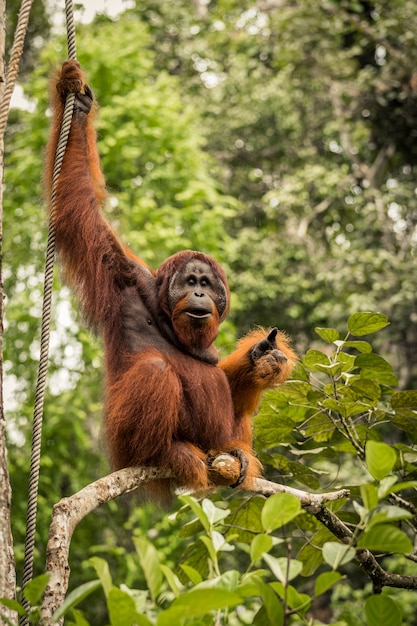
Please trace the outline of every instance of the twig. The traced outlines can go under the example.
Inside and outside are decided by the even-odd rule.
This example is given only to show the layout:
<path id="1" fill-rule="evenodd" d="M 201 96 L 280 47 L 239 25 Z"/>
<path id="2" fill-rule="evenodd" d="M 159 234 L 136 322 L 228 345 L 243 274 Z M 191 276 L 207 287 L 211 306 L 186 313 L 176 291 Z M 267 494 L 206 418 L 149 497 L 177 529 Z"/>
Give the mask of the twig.
<path id="1" fill-rule="evenodd" d="M 325 506 L 326 502 L 337 500 L 350 497 L 349 490 L 345 489 L 321 494 L 314 494 L 284 485 L 258 478 L 254 482 L 252 491 L 267 497 L 279 493 L 287 493 L 292 495 L 299 499 L 302 506 L 305 510 L 315 516 L 320 509 Z"/>

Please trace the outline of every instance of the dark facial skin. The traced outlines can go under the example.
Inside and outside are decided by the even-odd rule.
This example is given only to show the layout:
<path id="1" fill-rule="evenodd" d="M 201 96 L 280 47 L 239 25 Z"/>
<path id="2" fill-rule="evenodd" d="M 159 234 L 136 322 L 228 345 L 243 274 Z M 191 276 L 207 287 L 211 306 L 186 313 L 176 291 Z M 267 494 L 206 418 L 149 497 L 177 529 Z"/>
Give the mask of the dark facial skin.
<path id="1" fill-rule="evenodd" d="M 171 281 L 169 288 L 169 304 L 172 311 L 178 302 L 186 298 L 186 305 L 184 310 L 188 317 L 198 322 L 210 318 L 213 312 L 213 303 L 217 308 L 220 314 L 223 312 L 226 305 L 226 293 L 224 285 L 212 268 L 206 263 L 200 260 L 194 260 L 187 263 L 184 268 L 175 273 Z"/>

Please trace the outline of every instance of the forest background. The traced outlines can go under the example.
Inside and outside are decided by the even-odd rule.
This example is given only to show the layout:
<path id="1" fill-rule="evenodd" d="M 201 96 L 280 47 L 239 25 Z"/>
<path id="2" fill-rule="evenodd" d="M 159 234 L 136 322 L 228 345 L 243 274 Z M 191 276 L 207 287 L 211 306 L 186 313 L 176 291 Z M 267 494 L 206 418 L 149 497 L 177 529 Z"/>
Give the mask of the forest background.
<path id="1" fill-rule="evenodd" d="M 277 326 L 291 335 L 299 355 L 311 354 L 303 364 L 317 373 L 317 350 L 330 357 L 332 340 L 325 347 L 315 328 L 345 329 L 348 317 L 362 310 L 385 314 L 391 323 L 373 338 L 373 347 L 391 363 L 397 379 L 378 381 L 398 390 L 417 388 L 417 274 L 415 264 L 417 237 L 417 17 L 414 0 L 357 1 L 351 0 L 264 0 L 174 1 L 131 0 L 118 16 L 97 15 L 87 26 L 82 24 L 83 7 L 76 12 L 78 56 L 101 107 L 97 123 L 99 148 L 110 193 L 107 215 L 126 243 L 153 267 L 179 248 L 200 249 L 216 257 L 226 268 L 233 296 L 230 316 L 221 331 L 217 344 L 225 355 L 239 336 L 256 324 Z M 13 491 L 13 533 L 19 577 L 22 563 L 28 481 L 29 447 L 38 354 L 46 227 L 41 181 L 43 153 L 48 133 L 48 75 L 66 56 L 66 43 L 59 30 L 62 6 L 39 0 L 34 4 L 20 79 L 22 97 L 14 102 L 6 134 L 3 267 L 6 304 L 4 345 L 5 393 L 9 468 Z M 41 474 L 36 569 L 41 574 L 52 504 L 109 472 L 101 441 L 102 349 L 83 324 L 57 272 L 48 395 L 46 404 Z M 72 589 L 94 576 L 89 556 L 105 557 L 116 581 L 140 588 L 145 578 L 133 549 L 132 534 L 150 538 L 168 563 L 175 564 L 185 549 L 173 520 L 149 506 L 138 507 L 130 500 L 106 505 L 78 527 L 72 549 Z M 273 430 L 279 402 L 270 394 L 256 422 L 258 451 L 271 479 L 318 491 L 360 483 L 365 473 L 355 450 L 336 448 L 332 433 L 323 430 L 312 461 L 295 452 L 300 433 L 284 420 Z M 361 623 L 365 584 L 355 568 L 348 583 L 342 581 L 311 615 L 328 623 L 343 623 L 347 599 L 355 624 Z M 376 438 L 407 449 L 407 480 L 415 478 L 415 406 L 399 425 L 385 422 Z M 410 626 L 416 604 L 410 592 L 396 592 Z M 9 37 L 12 33 L 19 2 L 7 2 Z M 105 623 L 105 609 L 97 599 L 94 624 Z M 311 423 L 303 441 L 317 442 L 317 423 Z"/>

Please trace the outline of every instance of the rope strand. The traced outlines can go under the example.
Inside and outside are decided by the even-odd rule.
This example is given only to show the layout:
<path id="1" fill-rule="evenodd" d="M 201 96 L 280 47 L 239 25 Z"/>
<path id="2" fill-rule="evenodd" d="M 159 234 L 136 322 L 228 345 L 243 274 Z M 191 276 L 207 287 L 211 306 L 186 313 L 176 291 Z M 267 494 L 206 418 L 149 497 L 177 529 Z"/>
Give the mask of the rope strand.
<path id="1" fill-rule="evenodd" d="M 21 6 L 18 17 L 10 60 L 7 69 L 5 90 L 3 96 L 0 108 L 0 136 L 4 135 L 5 130 L 10 107 L 11 98 L 15 85 L 19 69 L 21 57 L 23 52 L 24 42 L 28 26 L 30 12 L 33 0 L 22 0 Z"/>
<path id="2" fill-rule="evenodd" d="M 40 355 L 35 397 L 32 440 L 28 503 L 24 563 L 22 585 L 23 589 L 33 576 L 33 563 L 36 527 L 37 506 L 41 449 L 42 425 L 49 354 L 50 332 L 52 301 L 52 290 L 55 255 L 55 240 L 54 221 L 56 210 L 56 188 L 64 157 L 72 120 L 75 94 L 70 94 L 66 100 L 62 124 L 55 157 L 47 246 L 45 266 L 43 304 L 42 311 Z M 65 6 L 66 10 L 68 49 L 68 56 L 71 60 L 76 58 L 75 31 L 72 0 L 66 0 Z M 21 619 L 21 626 L 28 626 L 30 620 L 24 615 Z M 24 598 L 23 603 L 26 609 L 29 611 L 30 605 Z"/>

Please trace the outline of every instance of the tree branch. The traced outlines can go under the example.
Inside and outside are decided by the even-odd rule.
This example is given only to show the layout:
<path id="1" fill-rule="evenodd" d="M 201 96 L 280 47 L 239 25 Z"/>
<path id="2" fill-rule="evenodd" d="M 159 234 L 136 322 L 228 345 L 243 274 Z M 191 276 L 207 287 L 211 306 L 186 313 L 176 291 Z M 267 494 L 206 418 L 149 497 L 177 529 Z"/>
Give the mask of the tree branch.
<path id="1" fill-rule="evenodd" d="M 121 495 L 129 493 L 148 482 L 157 478 L 168 478 L 173 474 L 168 470 L 138 467 L 123 469 L 108 475 L 90 484 L 72 496 L 62 499 L 54 505 L 48 538 L 46 558 L 46 572 L 50 574 L 50 579 L 43 598 L 40 623 L 44 626 L 49 626 L 53 624 L 52 617 L 55 611 L 62 605 L 67 591 L 70 572 L 68 560 L 69 550 L 72 535 L 76 527 L 88 514 L 96 509 L 101 505 L 114 499 Z M 63 624 L 63 619 L 57 623 Z"/>
<path id="2" fill-rule="evenodd" d="M 84 517 L 104 503 L 137 489 L 148 482 L 157 478 L 173 477 L 172 471 L 155 468 L 125 468 L 108 475 L 87 486 L 72 496 L 63 499 L 54 506 L 47 547 L 46 564 L 46 572 L 50 574 L 50 580 L 44 595 L 41 611 L 41 626 L 53 626 L 52 618 L 55 611 L 62 605 L 67 591 L 70 571 L 68 559 L 71 537 L 76 527 Z M 274 494 L 283 492 L 293 495 L 299 499 L 303 508 L 329 529 L 332 534 L 342 542 L 348 544 L 352 544 L 353 534 L 339 518 L 326 507 L 326 502 L 349 497 L 349 491 L 345 489 L 322 494 L 314 494 L 259 478 L 255 480 L 251 491 L 268 497 Z M 417 589 L 417 577 L 410 577 L 386 573 L 368 550 L 357 550 L 357 559 L 373 583 L 376 593 L 384 586 L 388 586 L 409 589 Z M 213 478 L 213 471 L 217 471 L 224 477 L 227 470 L 224 454 L 221 462 L 210 474 Z M 231 458 L 232 465 L 236 459 Z M 63 618 L 58 623 L 63 624 Z"/>
<path id="3" fill-rule="evenodd" d="M 350 497 L 349 490 L 345 489 L 321 494 L 314 494 L 301 490 L 263 479 L 259 478 L 254 480 L 253 492 L 267 497 L 279 493 L 287 493 L 296 497 L 300 502 L 303 508 L 312 515 L 317 516 L 317 512 L 324 507 L 326 502 L 337 500 Z"/>
<path id="4" fill-rule="evenodd" d="M 408 589 L 417 589 L 417 577 L 388 573 L 382 568 L 372 553 L 366 549 L 356 549 L 356 558 L 373 583 L 373 593 L 380 593 L 383 587 L 387 586 L 390 587 Z M 314 515 L 319 522 L 323 523 L 343 544 L 352 544 L 353 533 L 335 514 L 323 506 L 320 510 L 314 513 L 306 508 L 306 510 Z"/>

